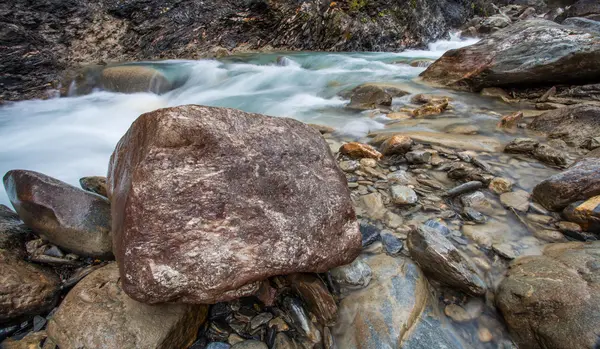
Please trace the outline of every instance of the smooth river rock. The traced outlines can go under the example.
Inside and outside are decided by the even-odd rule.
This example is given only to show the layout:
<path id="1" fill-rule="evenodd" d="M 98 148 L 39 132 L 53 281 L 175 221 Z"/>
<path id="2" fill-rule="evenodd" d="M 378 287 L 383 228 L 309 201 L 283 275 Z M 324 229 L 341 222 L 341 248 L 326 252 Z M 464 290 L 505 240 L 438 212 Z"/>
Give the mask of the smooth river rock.
<path id="1" fill-rule="evenodd" d="M 571 84 L 575 82 L 582 84 L 587 82 L 596 83 L 600 77 L 600 67 L 597 63 L 600 59 L 600 35 L 576 28 L 564 26 L 545 20 L 536 19 L 518 22 L 494 33 L 473 45 L 448 51 L 439 59 L 427 68 L 421 75 L 424 80 L 454 88 L 478 91 L 486 87 L 499 87 L 536 85 Z"/>
<path id="2" fill-rule="evenodd" d="M 0 323 L 4 323 L 17 322 L 30 319 L 35 315 L 47 313 L 53 308 L 58 298 L 58 294 L 60 283 L 58 276 L 48 269 L 23 261 L 13 253 L 4 249 L 0 249 Z"/>
<path id="3" fill-rule="evenodd" d="M 600 242 L 580 243 L 549 244 L 544 248 L 543 255 L 522 257 L 513 262 L 509 269 L 506 277 L 499 286 L 496 298 L 497 305 L 505 319 L 513 339 L 520 348 L 543 349 L 549 348 L 558 349 L 583 349 L 596 348 L 598 344 L 598 330 L 600 326 L 600 255 Z"/>
<path id="4" fill-rule="evenodd" d="M 112 248 L 111 221 L 110 204 L 106 198 L 83 190 L 38 172 L 22 170 L 11 170 L 3 177 L 4 185 L 9 198 L 16 211 L 25 224 L 36 233 L 59 247 L 79 255 L 105 259 L 113 259 Z"/>
<path id="5" fill-rule="evenodd" d="M 0 249 L 10 250 L 12 253 L 21 257 L 25 257 L 25 240 L 31 232 L 20 219 L 18 215 L 5 205 L 0 205 Z"/>
<path id="6" fill-rule="evenodd" d="M 561 210 L 573 202 L 587 199 L 600 194 L 600 158 L 584 158 L 566 170 L 550 177 L 538 184 L 533 191 L 533 196 L 534 200 L 542 205 L 547 209 L 553 211 Z"/>
<path id="7" fill-rule="evenodd" d="M 368 287 L 351 293 L 343 299 L 339 305 L 338 321 L 332 331 L 338 348 L 349 349 L 401 348 L 406 349 L 421 349 L 444 348 L 448 349 L 471 348 L 462 342 L 443 316 L 438 311 L 427 280 L 417 265 L 406 257 L 392 257 L 382 254 L 366 257 L 374 272 L 373 280 Z"/>
<path id="8" fill-rule="evenodd" d="M 442 283 L 455 288 L 473 296 L 480 296 L 486 293 L 487 286 L 473 262 L 464 253 L 459 250 L 445 237 L 437 230 L 425 225 L 421 225 L 409 233 L 407 241 L 411 257 L 423 270 L 430 277 Z"/>
<path id="9" fill-rule="evenodd" d="M 50 337 L 61 349 L 88 348 L 145 348 L 184 349 L 191 345 L 196 338 L 198 329 L 206 319 L 208 307 L 204 305 L 172 304 L 149 305 L 138 302 L 128 297 L 121 287 L 119 272 L 116 263 L 112 263 L 91 273 L 76 285 L 67 295 L 56 312 L 49 321 L 47 330 Z"/>
<path id="10" fill-rule="evenodd" d="M 345 177 L 330 153 L 328 145 L 315 129 L 296 120 L 263 116 L 230 109 L 188 105 L 159 110 L 141 115 L 118 144 L 109 164 L 108 185 L 112 211 L 115 253 L 120 269 L 124 289 L 132 298 L 148 303 L 169 302 L 212 303 L 236 298 L 254 293 L 262 280 L 272 276 L 301 272 L 321 272 L 352 262 L 361 250 L 361 238 Z"/>

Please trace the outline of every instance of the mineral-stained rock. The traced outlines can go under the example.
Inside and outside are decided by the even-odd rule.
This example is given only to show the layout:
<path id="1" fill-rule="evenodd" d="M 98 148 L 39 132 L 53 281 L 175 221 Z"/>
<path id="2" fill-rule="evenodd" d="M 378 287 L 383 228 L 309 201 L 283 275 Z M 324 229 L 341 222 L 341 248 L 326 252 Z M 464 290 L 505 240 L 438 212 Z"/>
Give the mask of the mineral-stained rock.
<path id="1" fill-rule="evenodd" d="M 347 155 L 353 158 L 369 158 L 378 159 L 382 157 L 382 154 L 375 149 L 369 145 L 361 143 L 355 142 L 351 142 L 343 145 L 340 149 L 340 153 Z"/>
<path id="2" fill-rule="evenodd" d="M 400 97 L 408 94 L 408 92 L 404 91 L 398 87 L 392 85 L 375 83 L 368 83 L 356 87 L 350 92 L 351 96 L 351 100 L 348 106 L 349 108 L 362 110 L 367 109 L 373 109 L 382 106 L 387 107 L 391 106 L 393 96 L 394 97 Z"/>
<path id="3" fill-rule="evenodd" d="M 336 284 L 340 287 L 342 291 L 346 291 L 365 287 L 369 284 L 372 277 L 372 271 L 368 264 L 364 262 L 362 258 L 359 257 L 350 264 L 335 268 L 330 271 L 332 278 Z"/>
<path id="4" fill-rule="evenodd" d="M 22 220 L 37 234 L 60 247 L 79 255 L 108 259 L 112 258 L 111 222 L 110 205 L 106 198 L 85 191 L 53 178 L 37 172 L 21 170 L 13 170 L 6 173 L 4 177 L 4 186 L 11 202 Z"/>
<path id="5" fill-rule="evenodd" d="M 597 233 L 600 233 L 600 196 L 595 196 L 585 201 L 578 201 L 568 206 L 563 212 L 563 216 L 572 222 L 576 223 L 586 231 Z"/>
<path id="6" fill-rule="evenodd" d="M 383 155 L 404 154 L 409 151 L 413 143 L 412 139 L 410 137 L 399 135 L 394 135 L 382 143 L 381 147 L 381 151 Z"/>
<path id="7" fill-rule="evenodd" d="M 52 272 L 39 266 L 22 261 L 19 257 L 4 249 L 0 249 L 0 323 L 19 321 L 25 320 L 31 318 L 37 314 L 43 314 L 51 310 L 57 300 L 59 288 L 59 277 Z"/>
<path id="8" fill-rule="evenodd" d="M 84 177 L 79 180 L 82 189 L 107 197 L 106 177 L 96 176 L 92 176 L 90 177 Z"/>
<path id="9" fill-rule="evenodd" d="M 392 257 L 382 254 L 368 256 L 368 263 L 373 266 L 375 277 L 368 287 L 355 291 L 343 298 L 339 306 L 338 321 L 332 331 L 337 347 L 341 349 L 392 348 L 416 349 L 429 348 L 444 348 L 449 349 L 470 348 L 462 345 L 460 338 L 450 325 L 436 310 L 437 306 L 426 278 L 416 264 L 406 257 Z"/>
<path id="10" fill-rule="evenodd" d="M 485 294 L 487 287 L 485 282 L 479 274 L 478 270 L 468 257 L 454 246 L 449 240 L 437 231 L 427 226 L 423 225 L 411 231 L 408 237 L 408 247 L 412 258 L 423 270 L 426 274 L 440 282 L 465 292 L 471 295 L 478 296 Z"/>
<path id="11" fill-rule="evenodd" d="M 538 184 L 533 191 L 534 200 L 541 204 L 547 209 L 554 211 L 561 210 L 568 205 L 573 202 L 587 199 L 600 194 L 600 158 L 585 158 L 580 161 L 561 173 L 552 176 Z"/>
<path id="12" fill-rule="evenodd" d="M 288 279 L 291 283 L 292 287 L 300 296 L 308 306 L 308 310 L 312 312 L 317 318 L 321 324 L 326 326 L 335 324 L 337 310 L 337 306 L 332 296 L 323 282 L 316 276 L 309 274 L 293 274 L 288 277 Z"/>
<path id="13" fill-rule="evenodd" d="M 496 177 L 490 182 L 489 187 L 489 189 L 496 194 L 501 195 L 499 194 L 505 193 L 511 191 L 512 187 L 512 182 L 509 180 L 505 178 L 500 177 Z"/>
<path id="14" fill-rule="evenodd" d="M 546 112 L 534 118 L 534 120 L 527 126 L 531 129 L 548 133 L 548 137 L 562 139 L 567 143 L 579 147 L 584 147 L 591 139 L 600 135 L 600 107 L 598 106 L 581 104 L 583 105 L 575 105 Z"/>
<path id="15" fill-rule="evenodd" d="M 127 296 L 120 286 L 119 272 L 116 263 L 111 263 L 87 276 L 69 292 L 48 324 L 48 334 L 60 348 L 188 348 L 196 338 L 198 329 L 206 318 L 208 307 L 204 305 L 172 304 L 149 305 L 138 302 Z"/>
<path id="16" fill-rule="evenodd" d="M 552 85 L 562 83 L 570 84 L 576 81 L 580 83 L 597 82 L 600 72 L 600 66 L 596 63 L 600 58 L 600 45 L 599 36 L 584 30 L 563 26 L 547 20 L 528 20 L 516 23 L 495 33 L 473 45 L 449 51 L 426 69 L 421 75 L 425 80 L 451 87 L 478 91 L 486 87 L 499 87 L 533 85 Z"/>
<path id="17" fill-rule="evenodd" d="M 149 303 L 172 301 L 195 303 L 212 303 L 254 293 L 260 282 L 270 276 L 301 272 L 324 272 L 336 266 L 352 262 L 361 249 L 361 237 L 344 175 L 338 167 L 322 137 L 311 127 L 291 119 L 275 118 L 228 109 L 189 105 L 175 108 L 162 109 L 140 116 L 118 144 L 110 162 L 108 181 L 112 207 L 115 254 L 119 263 L 124 291 L 135 299 Z"/>
<path id="18" fill-rule="evenodd" d="M 541 256 L 528 256 L 517 259 L 510 267 L 506 277 L 499 286 L 496 298 L 496 302 L 507 324 L 513 339 L 520 348 L 540 349 L 544 348 L 571 349 L 593 348 L 597 346 L 600 323 L 600 270 L 597 266 L 600 262 L 600 242 L 592 243 L 568 243 L 547 245 Z"/>
<path id="19" fill-rule="evenodd" d="M 498 127 L 505 128 L 512 128 L 516 127 L 519 122 L 523 119 L 523 112 L 519 111 L 518 111 L 507 115 L 503 116 L 500 120 Z"/>
<path id="20" fill-rule="evenodd" d="M 564 152 L 554 148 L 549 145 L 545 144 L 539 144 L 535 149 L 532 155 L 537 159 L 544 163 L 551 165 L 563 167 L 567 164 L 567 160 L 566 160 Z"/>
<path id="21" fill-rule="evenodd" d="M 503 152 L 510 153 L 532 153 L 539 144 L 539 141 L 529 138 L 516 138 L 507 144 Z"/>

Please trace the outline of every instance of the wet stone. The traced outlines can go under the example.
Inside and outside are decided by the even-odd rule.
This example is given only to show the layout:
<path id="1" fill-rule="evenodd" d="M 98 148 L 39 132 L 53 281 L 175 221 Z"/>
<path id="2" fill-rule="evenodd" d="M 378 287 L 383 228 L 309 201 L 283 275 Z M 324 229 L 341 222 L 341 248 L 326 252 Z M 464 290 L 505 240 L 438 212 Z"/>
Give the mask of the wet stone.
<path id="1" fill-rule="evenodd" d="M 321 334 L 314 324 L 313 324 L 308 315 L 304 309 L 301 302 L 297 299 L 292 297 L 286 297 L 283 301 L 283 307 L 291 321 L 291 325 L 300 333 L 310 340 L 311 342 L 316 343 L 320 342 L 321 338 Z"/>
<path id="2" fill-rule="evenodd" d="M 372 271 L 368 264 L 360 258 L 357 258 L 350 264 L 334 268 L 330 272 L 332 278 L 335 283 L 340 286 L 342 291 L 363 288 L 367 286 L 370 282 L 372 277 Z"/>
<path id="3" fill-rule="evenodd" d="M 253 340 L 247 340 L 236 344 L 231 347 L 231 349 L 268 349 L 267 345 L 264 343 L 259 341 Z"/>
<path id="4" fill-rule="evenodd" d="M 451 189 L 447 192 L 447 195 L 451 197 L 460 195 L 473 191 L 477 190 L 483 187 L 483 183 L 479 181 L 469 181 L 471 182 L 464 183 L 455 187 Z"/>
<path id="5" fill-rule="evenodd" d="M 557 224 L 560 231 L 567 237 L 577 241 L 594 241 L 598 239 L 594 235 L 590 233 L 584 232 L 579 224 L 571 222 L 566 221 L 562 221 Z"/>
<path id="6" fill-rule="evenodd" d="M 295 292 L 299 295 L 306 305 L 306 309 L 317 317 L 319 323 L 326 326 L 334 324 L 337 316 L 337 306 L 331 294 L 321 279 L 313 274 L 293 274 L 287 277 Z"/>
<path id="7" fill-rule="evenodd" d="M 515 209 L 515 210 L 523 212 L 527 212 L 529 208 L 529 198 L 530 196 L 528 192 L 521 190 L 505 193 L 500 195 L 500 200 L 502 204 L 506 207 Z"/>
<path id="8" fill-rule="evenodd" d="M 430 219 L 425 222 L 424 221 L 424 225 L 429 227 L 435 230 L 439 233 L 445 236 L 450 235 L 450 231 L 448 227 L 444 224 L 437 220 L 431 219 Z"/>
<path id="9" fill-rule="evenodd" d="M 492 205 L 490 203 L 483 193 L 479 191 L 469 194 L 461 196 L 461 202 L 464 207 L 472 207 L 478 209 L 484 208 L 488 208 Z"/>
<path id="10" fill-rule="evenodd" d="M 359 162 L 354 160 L 349 160 L 351 161 L 343 161 L 339 163 L 339 166 L 343 171 L 348 172 L 352 172 L 360 168 Z"/>
<path id="11" fill-rule="evenodd" d="M 465 207 L 463 211 L 463 215 L 467 220 L 472 221 L 476 223 L 481 224 L 485 223 L 487 220 L 486 216 L 471 207 Z"/>
<path id="12" fill-rule="evenodd" d="M 405 153 L 405 156 L 409 164 L 425 164 L 429 163 L 432 157 L 432 151 L 426 150 L 416 150 Z"/>
<path id="13" fill-rule="evenodd" d="M 474 320 L 477 316 L 472 316 L 467 310 L 459 305 L 455 304 L 449 304 L 444 309 L 444 313 L 454 321 L 459 323 L 466 322 Z"/>
<path id="14" fill-rule="evenodd" d="M 231 347 L 229 344 L 221 342 L 212 342 L 211 344 L 210 342 L 206 348 L 207 349 L 230 349 Z"/>
<path id="15" fill-rule="evenodd" d="M 509 180 L 505 178 L 499 177 L 495 177 L 490 183 L 488 187 L 492 192 L 498 195 L 508 192 L 512 191 L 512 182 Z"/>
<path id="16" fill-rule="evenodd" d="M 404 245 L 402 241 L 397 237 L 393 235 L 388 233 L 385 233 L 381 235 L 381 239 L 385 250 L 387 255 L 393 256 L 397 256 L 402 250 Z"/>
<path id="17" fill-rule="evenodd" d="M 509 243 L 503 243 L 499 244 L 494 244 L 492 247 L 493 251 L 497 253 L 498 255 L 502 257 L 510 260 L 515 259 L 518 255 L 518 251 L 516 251 L 514 247 Z"/>
<path id="18" fill-rule="evenodd" d="M 417 203 L 418 199 L 417 195 L 413 189 L 407 186 L 399 185 L 394 185 L 390 187 L 390 191 L 393 202 L 398 205 L 411 205 Z"/>
<path id="19" fill-rule="evenodd" d="M 258 328 L 269 322 L 273 317 L 274 316 L 270 313 L 265 312 L 258 315 L 253 318 L 250 322 L 250 328 L 253 330 Z"/>
<path id="20" fill-rule="evenodd" d="M 236 334 L 230 334 L 227 341 L 230 345 L 234 345 L 236 344 L 244 341 L 244 338 Z"/>
<path id="21" fill-rule="evenodd" d="M 80 185 L 82 189 L 91 192 L 92 192 L 108 198 L 107 189 L 106 177 L 96 176 L 92 176 L 90 177 L 84 177 L 79 180 Z"/>
<path id="22" fill-rule="evenodd" d="M 361 221 L 359 227 L 360 231 L 362 235 L 362 246 L 365 247 L 371 244 L 380 239 L 380 235 L 381 229 L 376 226 L 376 225 L 369 223 L 365 221 Z"/>

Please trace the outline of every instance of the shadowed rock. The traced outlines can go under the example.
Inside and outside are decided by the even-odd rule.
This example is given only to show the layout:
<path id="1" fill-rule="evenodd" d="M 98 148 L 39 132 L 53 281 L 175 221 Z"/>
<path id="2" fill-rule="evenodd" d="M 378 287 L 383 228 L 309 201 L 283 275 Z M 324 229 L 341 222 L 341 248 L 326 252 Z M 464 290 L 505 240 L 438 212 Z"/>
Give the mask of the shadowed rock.
<path id="1" fill-rule="evenodd" d="M 20 170 L 10 170 L 4 177 L 4 185 L 10 201 L 25 224 L 37 234 L 60 247 L 79 255 L 107 259 L 112 259 L 112 253 L 110 205 L 106 198 L 80 189 L 46 175 L 32 171 Z"/>
<path id="2" fill-rule="evenodd" d="M 568 144 L 579 147 L 583 147 L 590 143 L 591 139 L 600 135 L 600 107 L 589 105 L 573 105 L 544 113 L 534 118 L 534 120 L 527 126 L 531 129 L 548 133 L 548 137 L 562 139 Z"/>
<path id="3" fill-rule="evenodd" d="M 190 105 L 174 108 L 162 109 L 140 116 L 117 145 L 109 166 L 108 184 L 112 205 L 115 254 L 119 263 L 124 290 L 135 299 L 149 303 L 172 301 L 195 303 L 213 303 L 255 293 L 261 281 L 271 276 L 300 272 L 324 272 L 336 266 L 352 262 L 361 249 L 361 237 L 344 175 L 335 162 L 324 139 L 312 127 L 291 119 L 275 118 L 229 109 Z"/>
<path id="4" fill-rule="evenodd" d="M 59 277 L 49 270 L 23 261 L 14 254 L 6 250 L 0 249 L 0 323 L 16 322 L 27 320 L 37 314 L 42 314 L 51 310 L 54 306 L 57 300 L 59 288 Z"/>

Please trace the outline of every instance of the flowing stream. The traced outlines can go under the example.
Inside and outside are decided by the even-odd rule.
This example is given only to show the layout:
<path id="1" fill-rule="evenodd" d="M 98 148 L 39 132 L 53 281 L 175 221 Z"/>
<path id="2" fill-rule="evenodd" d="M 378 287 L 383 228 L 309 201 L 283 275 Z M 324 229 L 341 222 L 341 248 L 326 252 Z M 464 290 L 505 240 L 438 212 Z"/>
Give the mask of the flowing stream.
<path id="1" fill-rule="evenodd" d="M 167 72 L 190 75 L 185 84 L 177 89 L 162 95 L 147 93 L 125 94 L 99 91 L 83 96 L 19 102 L 0 107 L 0 174 L 12 169 L 25 169 L 38 171 L 75 185 L 82 176 L 105 175 L 109 158 L 116 144 L 131 124 L 140 114 L 160 108 L 188 104 L 199 104 L 234 108 L 276 116 L 292 117 L 303 121 L 332 126 L 344 134 L 362 137 L 372 130 L 383 129 L 385 120 L 370 119 L 366 114 L 347 110 L 343 107 L 348 101 L 338 97 L 336 93 L 365 82 L 383 81 L 415 85 L 410 81 L 425 69 L 394 62 L 419 58 L 437 58 L 450 49 L 475 43 L 474 39 L 462 41 L 454 37 L 448 41 L 440 41 L 429 45 L 429 50 L 411 50 L 398 53 L 327 53 L 315 52 L 256 54 L 230 57 L 220 60 L 155 62 L 151 64 Z M 0 203 L 9 204 L 3 187 L 0 192 Z M 276 58 L 283 55 L 286 66 L 276 65 Z"/>

